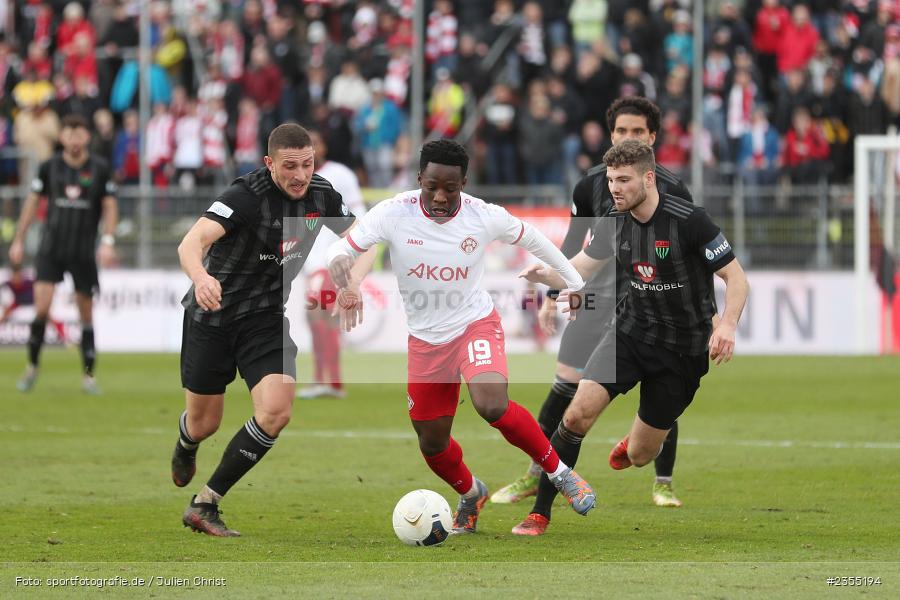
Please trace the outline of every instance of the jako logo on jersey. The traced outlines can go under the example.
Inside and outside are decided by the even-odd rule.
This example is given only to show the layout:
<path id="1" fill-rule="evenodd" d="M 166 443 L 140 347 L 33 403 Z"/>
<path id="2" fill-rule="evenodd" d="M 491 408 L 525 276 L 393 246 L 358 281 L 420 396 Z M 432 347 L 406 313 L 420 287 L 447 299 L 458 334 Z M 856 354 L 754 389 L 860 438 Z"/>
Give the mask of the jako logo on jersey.
<path id="1" fill-rule="evenodd" d="M 427 265 L 423 263 L 419 263 L 418 265 L 408 271 L 407 276 L 414 276 L 420 279 L 440 281 L 449 281 L 466 280 L 469 272 L 469 267 L 462 268 L 458 267 L 455 268 L 446 266 L 442 267 L 438 266 Z"/>
<path id="2" fill-rule="evenodd" d="M 464 253 L 468 254 L 472 254 L 476 249 L 478 245 L 477 241 L 472 237 L 468 236 L 461 242 L 460 247 Z"/>
<path id="3" fill-rule="evenodd" d="M 410 238 L 406 241 L 408 245 L 413 245 L 422 246 L 424 245 L 424 241 L 419 239 Z"/>
<path id="4" fill-rule="evenodd" d="M 642 281 L 649 283 L 655 279 L 656 273 L 654 266 L 647 263 L 635 263 L 633 267 L 635 274 L 639 276 Z"/>
<path id="5" fill-rule="evenodd" d="M 310 213 L 305 216 L 305 220 L 306 226 L 309 231 L 313 231 L 316 227 L 318 220 L 320 216 L 320 213 L 316 212 L 314 213 Z"/>
<path id="6" fill-rule="evenodd" d="M 655 249 L 657 256 L 661 259 L 665 259 L 669 252 L 669 241 L 659 240 L 655 242 Z"/>

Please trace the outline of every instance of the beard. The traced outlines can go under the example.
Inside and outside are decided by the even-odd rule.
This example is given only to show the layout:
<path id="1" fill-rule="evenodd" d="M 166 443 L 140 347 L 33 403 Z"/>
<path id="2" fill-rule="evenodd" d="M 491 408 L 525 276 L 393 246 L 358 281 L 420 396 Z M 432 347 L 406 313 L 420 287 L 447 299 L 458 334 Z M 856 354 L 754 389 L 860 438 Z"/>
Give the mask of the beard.
<path id="1" fill-rule="evenodd" d="M 642 186 L 635 196 L 633 200 L 626 209 L 626 210 L 630 211 L 634 210 L 642 204 L 647 198 L 647 194 L 646 189 Z"/>

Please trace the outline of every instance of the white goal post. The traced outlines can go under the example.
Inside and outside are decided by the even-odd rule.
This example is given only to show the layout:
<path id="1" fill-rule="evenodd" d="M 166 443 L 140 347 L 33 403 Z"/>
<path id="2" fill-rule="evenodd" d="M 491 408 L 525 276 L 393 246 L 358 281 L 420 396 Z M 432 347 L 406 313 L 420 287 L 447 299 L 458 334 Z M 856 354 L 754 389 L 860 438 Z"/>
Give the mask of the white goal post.
<path id="1" fill-rule="evenodd" d="M 880 220 L 884 227 L 883 239 L 887 252 L 895 252 L 895 197 L 896 157 L 900 150 L 900 139 L 892 129 L 891 135 L 863 135 L 855 137 L 854 148 L 854 259 L 856 306 L 855 322 L 857 345 L 855 353 L 865 354 L 880 352 L 881 348 L 877 340 L 868 339 L 871 333 L 878 330 L 877 314 L 870 309 L 880 296 L 880 291 L 875 283 L 877 279 L 870 266 L 871 255 L 870 250 L 870 211 L 872 204 L 879 208 Z M 886 347 L 891 348 L 892 315 L 889 306 L 885 318 L 884 334 L 887 342 Z M 882 168 L 880 177 L 873 180 L 873 175 L 880 161 Z"/>

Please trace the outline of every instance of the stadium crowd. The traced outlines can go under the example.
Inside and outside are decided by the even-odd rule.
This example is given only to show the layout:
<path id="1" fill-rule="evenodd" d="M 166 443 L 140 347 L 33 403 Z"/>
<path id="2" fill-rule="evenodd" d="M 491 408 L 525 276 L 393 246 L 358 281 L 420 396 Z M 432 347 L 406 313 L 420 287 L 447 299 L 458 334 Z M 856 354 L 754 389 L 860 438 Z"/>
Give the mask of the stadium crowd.
<path id="1" fill-rule="evenodd" d="M 468 119 L 478 119 L 472 145 L 474 178 L 485 183 L 571 184 L 609 148 L 605 110 L 618 96 L 643 95 L 660 105 L 663 117 L 655 146 L 660 163 L 683 175 L 690 162 L 693 135 L 700 135 L 707 172 L 741 175 L 747 182 L 770 183 L 783 175 L 800 184 L 821 178 L 845 182 L 852 172 L 851 143 L 856 134 L 884 133 L 900 116 L 900 2 L 885 0 L 729 0 L 705 2 L 702 131 L 692 131 L 690 90 L 693 44 L 690 0 L 437 0 L 426 2 L 427 130 L 437 136 L 456 136 Z M 80 113 L 94 123 L 93 151 L 109 159 L 120 183 L 138 182 L 142 144 L 157 186 L 224 182 L 225 173 L 244 172 L 259 165 L 266 136 L 277 123 L 294 120 L 323 132 L 331 159 L 352 166 L 368 186 L 382 187 L 407 185 L 413 0 L 155 0 L 150 3 L 152 58 L 152 118 L 142 131 L 137 114 L 138 0 L 0 1 L 0 183 L 14 184 L 26 176 L 25 155 L 47 160 L 56 142 L 62 116 Z"/>

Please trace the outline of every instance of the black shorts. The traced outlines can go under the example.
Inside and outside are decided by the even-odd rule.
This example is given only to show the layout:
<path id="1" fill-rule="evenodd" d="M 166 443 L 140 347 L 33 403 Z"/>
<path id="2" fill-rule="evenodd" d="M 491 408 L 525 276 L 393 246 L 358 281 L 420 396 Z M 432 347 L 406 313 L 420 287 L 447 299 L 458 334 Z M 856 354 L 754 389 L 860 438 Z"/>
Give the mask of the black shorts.
<path id="1" fill-rule="evenodd" d="M 62 281 L 65 272 L 69 272 L 73 279 L 75 291 L 94 296 L 99 290 L 99 285 L 97 263 L 93 260 L 78 260 L 62 259 L 47 255 L 39 254 L 36 258 L 36 281 L 43 282 L 58 283 Z"/>
<path id="2" fill-rule="evenodd" d="M 641 383 L 638 415 L 645 424 L 660 429 L 670 429 L 679 417 L 691 403 L 703 376 L 708 372 L 709 360 L 707 354 L 695 355 L 682 354 L 659 345 L 651 345 L 634 340 L 631 336 L 611 331 L 591 356 L 583 372 L 583 378 L 600 383 L 608 392 L 611 399 L 632 389 L 637 383 Z M 610 376 L 612 361 L 616 363 L 614 377 Z"/>
<path id="3" fill-rule="evenodd" d="M 234 380 L 238 370 L 250 391 L 268 374 L 283 374 L 296 378 L 296 362 L 297 348 L 287 333 L 289 329 L 289 322 L 282 314 L 270 313 L 261 313 L 248 316 L 223 326 L 213 326 L 198 322 L 185 313 L 183 327 L 181 358 L 181 371 L 182 387 L 197 394 L 210 395 L 224 393 L 226 386 Z"/>
<path id="4" fill-rule="evenodd" d="M 561 337 L 557 361 L 580 371 L 584 369 L 589 359 L 599 342 L 614 323 L 615 300 L 611 297 L 598 295 L 594 292 L 587 291 L 585 298 L 585 306 L 576 313 L 576 320 L 568 321 Z"/>

